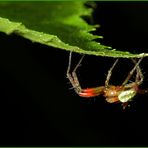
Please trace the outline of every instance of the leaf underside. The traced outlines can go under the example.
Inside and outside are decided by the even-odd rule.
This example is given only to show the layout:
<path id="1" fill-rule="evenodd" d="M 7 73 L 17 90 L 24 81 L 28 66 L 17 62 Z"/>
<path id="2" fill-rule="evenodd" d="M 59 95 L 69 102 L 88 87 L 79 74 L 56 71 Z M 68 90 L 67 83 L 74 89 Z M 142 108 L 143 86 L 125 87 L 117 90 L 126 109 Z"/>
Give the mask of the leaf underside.
<path id="1" fill-rule="evenodd" d="M 91 31 L 96 31 L 96 25 L 91 25 L 82 19 L 82 15 L 83 16 L 91 17 L 92 9 L 85 6 L 83 2 L 74 1 L 60 2 L 61 1 L 53 2 L 42 2 L 0 2 L 0 32 L 3 32 L 9 35 L 10 34 L 14 33 L 30 40 L 33 42 L 37 42 L 45 45 L 54 47 L 83 54 L 87 54 L 91 55 L 111 57 L 128 58 L 139 58 L 144 56 L 148 56 L 148 53 L 134 54 L 127 52 L 115 50 L 110 47 L 101 44 L 94 39 L 98 39 L 103 37 L 97 36 L 92 34 Z"/>

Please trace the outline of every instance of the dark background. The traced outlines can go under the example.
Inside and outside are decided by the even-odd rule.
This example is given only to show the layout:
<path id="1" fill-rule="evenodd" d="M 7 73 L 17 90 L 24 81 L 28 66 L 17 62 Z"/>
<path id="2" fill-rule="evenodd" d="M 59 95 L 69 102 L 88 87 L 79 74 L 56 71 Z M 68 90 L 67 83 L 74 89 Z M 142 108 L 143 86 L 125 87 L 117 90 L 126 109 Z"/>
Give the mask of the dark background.
<path id="1" fill-rule="evenodd" d="M 110 104 L 106 102 L 104 97 L 101 96 L 90 99 L 85 99 L 78 96 L 71 87 L 66 76 L 66 72 L 69 52 L 34 43 L 28 40 L 15 35 L 8 36 L 2 33 L 0 33 L 0 106 L 0 146 L 148 146 L 148 123 L 147 119 L 148 115 L 148 94 L 141 95 L 137 95 L 130 104 L 132 105 L 124 111 L 120 104 Z M 147 41 L 148 27 L 148 3 L 136 2 L 97 2 L 97 7 L 94 13 L 94 23 L 98 23 L 102 25 L 94 34 L 103 35 L 102 43 L 124 51 L 124 50 L 136 53 L 146 52 L 148 47 Z M 82 87 L 88 87 L 104 85 L 105 78 L 108 70 L 114 61 L 114 58 L 107 58 L 91 56 L 86 56 L 81 67 L 77 73 L 79 77 Z M 110 83 L 116 85 L 120 85 L 133 65 L 130 59 L 121 59 L 114 71 Z M 147 58 L 145 58 L 141 64 L 145 78 L 141 88 L 148 88 L 148 81 Z M 73 68 L 81 56 L 77 54 L 73 54 Z"/>

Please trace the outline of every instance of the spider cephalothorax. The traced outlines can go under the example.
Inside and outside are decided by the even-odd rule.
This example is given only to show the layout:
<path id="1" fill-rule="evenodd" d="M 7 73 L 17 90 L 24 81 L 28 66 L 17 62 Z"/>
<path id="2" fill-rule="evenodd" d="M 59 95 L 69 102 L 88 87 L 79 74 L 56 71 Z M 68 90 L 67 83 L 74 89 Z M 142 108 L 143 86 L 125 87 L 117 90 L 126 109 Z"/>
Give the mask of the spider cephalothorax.
<path id="1" fill-rule="evenodd" d="M 67 72 L 67 76 L 71 83 L 75 91 L 79 96 L 84 97 L 93 97 L 101 95 L 103 95 L 108 103 L 122 103 L 124 109 L 127 106 L 129 101 L 131 101 L 134 96 L 138 93 L 145 93 L 148 91 L 139 89 L 139 85 L 143 82 L 143 75 L 139 66 L 140 62 L 142 61 L 143 57 L 141 58 L 137 61 L 133 59 L 132 60 L 132 61 L 135 65 L 126 78 L 122 84 L 118 86 L 110 85 L 109 86 L 109 81 L 112 74 L 112 70 L 113 70 L 118 61 L 118 59 L 117 59 L 109 70 L 105 81 L 105 86 L 102 86 L 91 88 L 82 89 L 79 83 L 76 73 L 76 71 L 83 59 L 84 55 L 82 57 L 72 72 L 72 74 L 70 74 L 71 60 L 72 52 L 70 52 L 69 58 L 69 62 Z M 135 71 L 136 71 L 135 82 L 128 83 Z"/>

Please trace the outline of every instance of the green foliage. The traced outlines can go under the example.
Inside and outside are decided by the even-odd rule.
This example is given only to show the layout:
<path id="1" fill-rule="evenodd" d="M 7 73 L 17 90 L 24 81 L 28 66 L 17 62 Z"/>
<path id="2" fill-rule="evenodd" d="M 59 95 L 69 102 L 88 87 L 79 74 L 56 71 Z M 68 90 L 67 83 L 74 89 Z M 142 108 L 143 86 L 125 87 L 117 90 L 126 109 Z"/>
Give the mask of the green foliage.
<path id="1" fill-rule="evenodd" d="M 51 2 L 47 2 L 0 2 L 0 32 L 3 32 L 7 34 L 15 33 L 32 41 L 58 48 L 85 54 L 97 55 L 97 56 L 120 57 L 128 58 L 133 57 L 140 57 L 144 54 L 132 54 L 128 52 L 118 51 L 107 46 L 102 45 L 93 39 L 102 38 L 101 36 L 92 35 L 91 31 L 95 31 L 97 26 L 95 25 L 90 25 L 80 17 L 83 16 L 91 17 L 92 9 L 85 6 L 83 2 L 73 1 L 67 2 L 61 1 Z M 146 53 L 145 56 L 148 56 Z"/>

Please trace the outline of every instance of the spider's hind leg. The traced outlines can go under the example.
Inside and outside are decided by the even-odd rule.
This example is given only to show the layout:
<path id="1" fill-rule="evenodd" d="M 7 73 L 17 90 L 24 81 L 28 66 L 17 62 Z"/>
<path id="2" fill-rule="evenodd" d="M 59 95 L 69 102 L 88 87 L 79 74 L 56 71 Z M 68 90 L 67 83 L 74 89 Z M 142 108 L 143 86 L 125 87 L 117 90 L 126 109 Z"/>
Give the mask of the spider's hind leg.
<path id="1" fill-rule="evenodd" d="M 144 77 L 142 73 L 142 71 L 139 65 L 138 65 L 136 69 L 136 76 L 135 80 L 136 84 L 140 85 L 143 81 Z M 134 59 L 132 59 L 133 63 L 136 64 L 138 62 Z"/>
<path id="2" fill-rule="evenodd" d="M 142 83 L 143 79 L 143 75 L 139 66 L 140 62 L 142 61 L 143 57 L 141 58 L 136 62 L 134 59 L 132 60 L 135 64 L 135 65 L 132 70 L 131 70 L 126 78 L 122 84 L 122 85 L 126 85 L 131 77 L 132 77 L 134 72 L 135 72 L 135 69 L 137 71 L 136 78 L 137 84 L 140 85 Z M 139 79 L 140 76 L 140 81 Z"/>
<path id="3" fill-rule="evenodd" d="M 142 73 L 142 71 L 139 65 L 138 64 L 136 71 L 137 69 L 137 72 L 135 80 L 136 84 L 140 85 L 143 81 L 144 77 Z M 141 94 L 143 94 L 148 93 L 148 89 L 138 89 L 138 93 Z M 137 64 L 136 63 L 136 60 L 134 59 L 132 59 L 133 63 Z"/>

